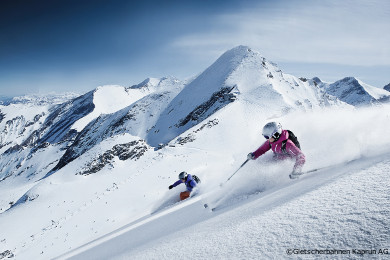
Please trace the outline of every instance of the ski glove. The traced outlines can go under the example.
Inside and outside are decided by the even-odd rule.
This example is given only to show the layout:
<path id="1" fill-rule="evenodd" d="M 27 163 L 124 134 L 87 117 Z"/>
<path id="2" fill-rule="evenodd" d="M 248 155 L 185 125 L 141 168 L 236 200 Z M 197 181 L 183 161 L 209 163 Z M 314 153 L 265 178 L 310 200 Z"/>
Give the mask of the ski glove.
<path id="1" fill-rule="evenodd" d="M 255 155 L 253 153 L 249 153 L 247 156 L 248 159 L 253 160 L 255 159 Z"/>
<path id="2" fill-rule="evenodd" d="M 171 185 L 170 184 L 169 189 L 172 189 L 173 187 L 173 185 Z"/>

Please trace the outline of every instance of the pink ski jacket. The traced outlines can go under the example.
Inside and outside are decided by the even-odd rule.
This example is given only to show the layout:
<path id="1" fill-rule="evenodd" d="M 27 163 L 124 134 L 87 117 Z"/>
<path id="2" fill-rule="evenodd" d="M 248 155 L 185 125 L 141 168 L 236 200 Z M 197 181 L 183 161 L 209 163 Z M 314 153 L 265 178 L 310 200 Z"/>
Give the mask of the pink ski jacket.
<path id="1" fill-rule="evenodd" d="M 262 155 L 271 149 L 275 153 L 276 159 L 281 160 L 289 158 L 295 158 L 296 161 L 294 167 L 294 171 L 301 169 L 305 162 L 305 156 L 302 152 L 292 141 L 287 138 L 289 134 L 287 130 L 283 130 L 278 140 L 272 143 L 268 140 L 256 150 L 253 154 L 255 159 Z M 284 149 L 282 149 L 282 142 L 287 140 Z"/>

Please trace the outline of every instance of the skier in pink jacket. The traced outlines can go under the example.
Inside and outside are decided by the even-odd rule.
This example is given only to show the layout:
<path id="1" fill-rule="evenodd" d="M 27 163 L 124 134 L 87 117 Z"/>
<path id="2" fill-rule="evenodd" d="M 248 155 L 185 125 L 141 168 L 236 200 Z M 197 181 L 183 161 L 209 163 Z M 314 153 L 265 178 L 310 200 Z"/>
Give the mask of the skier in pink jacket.
<path id="1" fill-rule="evenodd" d="M 263 128 L 262 133 L 267 140 L 264 144 L 259 147 L 256 151 L 248 154 L 248 159 L 256 160 L 256 159 L 271 149 L 273 151 L 276 160 L 281 160 L 289 158 L 295 159 L 295 164 L 293 170 L 289 176 L 292 180 L 296 178 L 302 174 L 302 168 L 305 162 L 305 156 L 300 149 L 300 146 L 298 140 L 292 132 L 288 130 L 283 130 L 281 124 L 276 122 L 271 122 L 266 124 Z"/>

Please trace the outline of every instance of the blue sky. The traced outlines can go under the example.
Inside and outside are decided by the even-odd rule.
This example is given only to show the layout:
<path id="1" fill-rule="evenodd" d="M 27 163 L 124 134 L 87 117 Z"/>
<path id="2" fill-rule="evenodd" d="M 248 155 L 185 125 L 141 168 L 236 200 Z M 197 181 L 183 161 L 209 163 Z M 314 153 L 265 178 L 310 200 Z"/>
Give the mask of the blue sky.
<path id="1" fill-rule="evenodd" d="M 196 75 L 208 67 L 225 51 L 239 45 L 247 45 L 258 51 L 266 58 L 278 64 L 282 71 L 300 77 L 318 77 L 325 81 L 332 82 L 347 76 L 354 76 L 373 86 L 382 87 L 390 82 L 390 2 L 386 0 L 343 0 L 276 0 L 272 1 L 250 0 L 235 0 L 193 1 L 187 0 L 145 1 L 103 0 L 63 0 L 37 1 L 1 0 L 0 5 L 0 95 L 18 95 L 32 93 L 64 92 L 69 91 L 86 92 L 101 85 L 112 84 L 127 86 L 137 84 L 148 77 L 174 76 L 183 79 Z"/>

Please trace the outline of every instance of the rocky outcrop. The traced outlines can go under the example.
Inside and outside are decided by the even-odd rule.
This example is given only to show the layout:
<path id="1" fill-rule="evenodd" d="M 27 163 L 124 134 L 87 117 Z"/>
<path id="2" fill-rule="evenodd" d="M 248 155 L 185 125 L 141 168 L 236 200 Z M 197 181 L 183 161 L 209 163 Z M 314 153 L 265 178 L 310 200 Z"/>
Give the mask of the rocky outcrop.
<path id="1" fill-rule="evenodd" d="M 83 168 L 80 172 L 76 173 L 79 175 L 89 175 L 97 172 L 104 168 L 106 165 L 111 164 L 116 157 L 122 161 L 131 159 L 132 160 L 138 160 L 148 149 L 148 147 L 144 140 L 139 140 L 137 141 L 133 141 L 128 143 L 115 145 L 113 148 L 107 151 L 90 162 L 85 166 Z"/>

